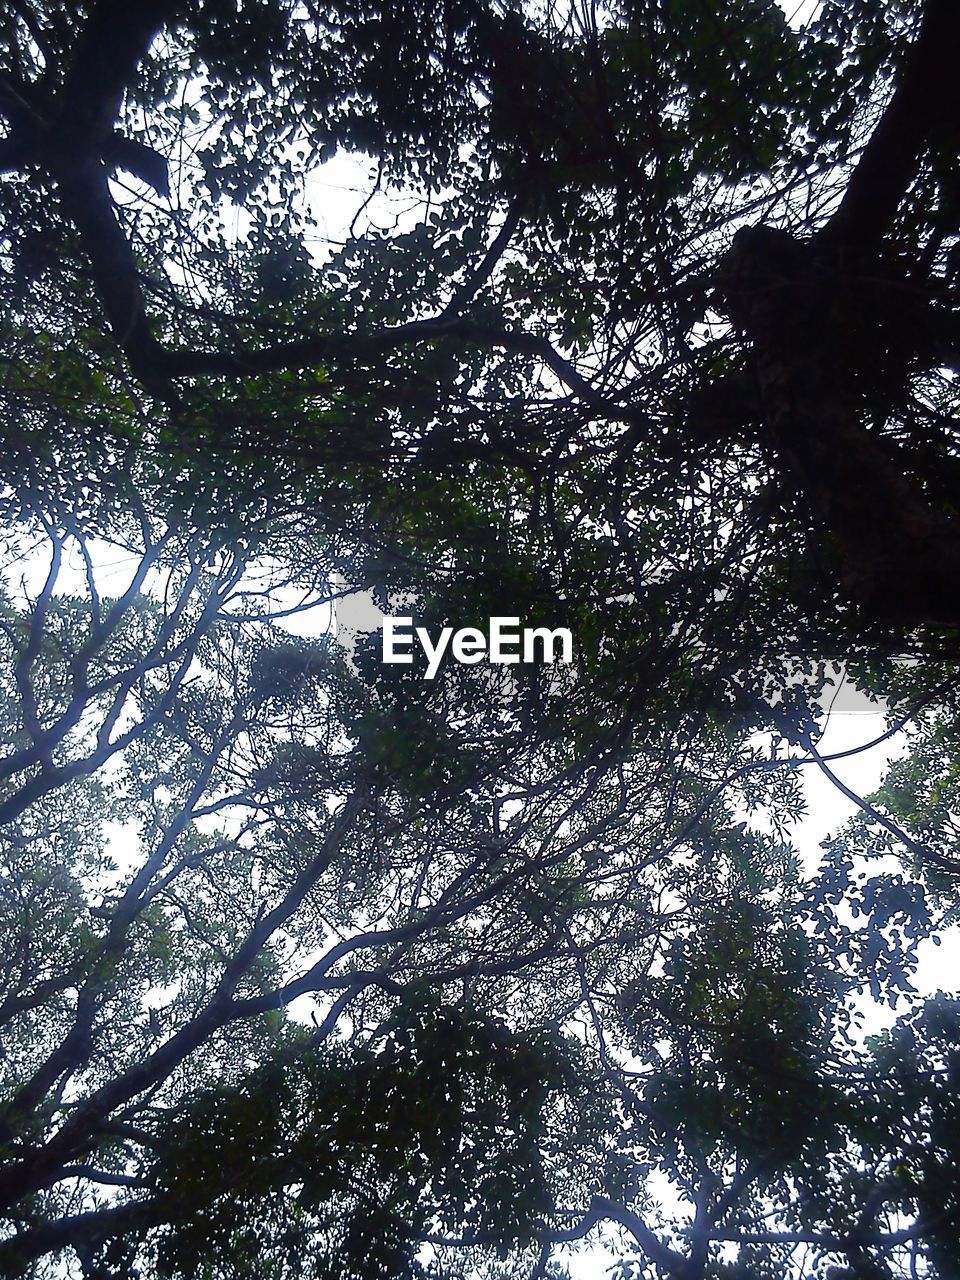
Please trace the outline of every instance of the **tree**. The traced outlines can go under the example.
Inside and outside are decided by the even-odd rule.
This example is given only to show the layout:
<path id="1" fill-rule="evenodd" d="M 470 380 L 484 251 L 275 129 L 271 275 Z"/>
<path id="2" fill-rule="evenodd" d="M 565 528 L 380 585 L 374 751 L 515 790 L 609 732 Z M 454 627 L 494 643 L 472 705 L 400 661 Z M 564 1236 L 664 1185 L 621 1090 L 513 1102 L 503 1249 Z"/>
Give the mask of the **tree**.
<path id="1" fill-rule="evenodd" d="M 458 0 L 444 6 L 17 3 L 4 17 L 5 412 L 12 562 L 41 535 L 52 567 L 45 587 L 14 589 L 5 610 L 9 936 L 17 941 L 2 1005 L 10 1022 L 4 1265 L 15 1272 L 69 1247 L 88 1276 L 181 1271 L 198 1256 L 211 1275 L 303 1264 L 318 1274 L 452 1274 L 458 1250 L 487 1250 L 546 1275 L 552 1247 L 612 1220 L 637 1249 L 622 1273 L 781 1275 L 806 1247 L 855 1276 L 948 1271 L 955 1251 L 952 1006 L 913 1009 L 884 1045 L 850 1043 L 855 994 L 907 1000 L 915 946 L 950 906 L 958 867 L 950 844 L 955 611 L 956 91 L 949 55 L 960 19 L 950 2 L 834 5 L 799 33 L 773 4 L 670 0 L 560 13 Z M 330 595 L 333 577 L 413 591 L 428 623 L 484 618 L 509 599 L 530 618 L 575 630 L 578 666 L 503 682 L 488 671 L 451 670 L 435 685 L 282 633 L 283 590 Z M 808 884 L 785 840 L 801 761 L 831 769 L 817 747 L 824 692 L 839 662 L 888 705 L 900 729 L 917 724 L 918 748 Z M 299 184 L 337 146 L 372 156 L 383 190 L 415 202 L 416 218 L 387 233 L 372 222 L 318 264 Z M 113 870 L 89 831 L 115 813 L 134 847 Z M 131 587 L 109 598 L 96 537 L 131 556 Z M 679 1218 L 659 1223 L 644 1186 L 651 1168 L 671 1179 Z M 302 995 L 315 1001 L 307 1029 L 277 1014 Z M 79 586 L 57 585 L 69 548 L 82 566 Z M 226 200 L 244 208 L 246 236 L 227 234 Z M 867 862 L 892 848 L 911 876 Z M 940 776 L 941 800 L 922 795 L 926 769 Z M 748 821 L 767 806 L 772 835 Z"/>
<path id="2" fill-rule="evenodd" d="M 468 1228 L 483 1246 L 532 1245 L 567 1178 L 604 1179 L 587 1164 L 602 1136 L 603 1094 L 589 1096 L 592 1069 L 544 1027 L 544 1009 L 579 1005 L 588 973 L 631 963 L 705 892 L 703 869 L 716 861 L 722 811 L 704 818 L 726 779 L 705 798 L 705 757 L 681 794 L 659 757 L 635 753 L 612 774 L 517 722 L 527 699 L 498 697 L 471 677 L 425 696 L 420 678 L 374 679 L 353 670 L 329 639 L 311 644 L 282 633 L 281 621 L 327 600 L 323 563 L 339 553 L 305 532 L 303 520 L 247 511 L 203 535 L 161 522 L 145 510 L 106 551 L 77 526 L 40 518 L 9 541 L 14 564 L 31 534 L 47 549 L 50 566 L 38 591 L 25 584 L 5 602 L 6 694 L 4 925 L 10 949 L 1 1012 L 9 1088 L 3 1119 L 7 1159 L 0 1186 L 15 1233 L 0 1249 L 12 1272 L 69 1245 L 89 1273 L 127 1267 L 144 1248 L 179 1275 L 202 1248 L 211 1268 L 256 1246 L 281 1269 L 288 1253 L 321 1269 L 330 1232 L 369 1269 L 369 1250 L 412 1268 L 411 1247 Z M 121 555 L 126 581 L 107 597 L 100 566 Z M 276 1015 L 301 997 L 312 1001 L 307 1026 Z M 745 857 L 752 839 L 735 826 L 727 834 L 733 856 Z M 713 768 L 725 767 L 731 744 L 719 735 Z M 117 824 L 113 844 L 103 847 L 103 822 Z"/>
<path id="3" fill-rule="evenodd" d="M 843 594 L 883 621 L 954 623 L 949 604 L 955 534 L 944 495 L 929 492 L 932 460 L 950 454 L 942 406 L 925 406 L 915 389 L 955 359 L 949 256 L 955 225 L 950 167 L 959 111 L 947 52 L 957 34 L 951 3 L 893 6 L 887 32 L 869 6 L 855 6 L 846 18 L 830 5 L 811 40 L 793 34 L 773 4 L 737 6 L 721 19 L 710 5 L 673 2 L 552 20 L 465 3 L 435 18 L 411 3 L 389 17 L 378 8 L 227 10 L 212 4 L 180 9 L 160 0 L 154 5 L 94 5 L 85 24 L 68 9 L 13 9 L 3 108 L 9 126 L 2 160 L 33 215 L 19 218 L 16 283 L 29 282 L 66 240 L 76 249 L 131 372 L 162 399 L 184 406 L 178 383 L 312 369 L 293 384 L 313 396 L 318 368 L 356 414 L 358 375 L 375 370 L 380 416 L 393 399 L 382 384 L 403 380 L 404 430 L 421 420 L 462 424 L 454 388 L 477 383 L 463 346 L 533 359 L 568 387 L 574 412 L 629 427 L 615 451 L 627 456 L 670 410 L 669 359 L 685 364 L 685 390 L 704 381 L 689 418 L 727 440 L 763 421 L 762 446 L 783 488 L 800 500 L 837 550 Z M 359 318 L 335 272 L 307 272 L 287 200 L 295 174 L 323 148 L 340 144 L 372 150 L 387 174 L 458 186 L 418 230 L 392 244 L 363 243 L 356 287 L 369 292 Z M 126 228 L 109 189 L 109 169 L 120 165 L 165 197 L 170 155 L 189 127 L 201 137 L 182 176 L 184 198 L 198 201 L 193 220 L 139 209 L 136 232 Z M 216 250 L 215 203 L 223 193 L 245 201 L 255 220 L 256 260 L 236 277 Z M 878 101 L 856 96 L 867 79 L 894 70 L 893 90 L 845 184 L 842 152 Z M 688 342 L 712 289 L 712 310 L 726 312 L 733 326 L 712 342 Z M 748 181 L 773 188 L 761 202 L 787 225 L 749 224 L 756 202 Z M 197 293 L 192 300 L 169 279 L 176 243 Z M 742 232 L 723 261 L 708 262 L 717 227 Z M 589 266 L 592 300 L 567 288 L 577 264 Z M 484 218 L 502 223 L 486 251 L 471 261 Z M 857 504 L 859 491 L 898 516 L 879 523 Z M 410 350 L 432 345 L 431 364 L 410 376 Z M 514 241 L 533 273 L 501 269 Z M 870 41 L 859 64 L 842 64 L 850 39 Z M 797 210 L 795 190 L 807 186 L 817 202 L 813 215 Z M 750 96 L 733 94 L 730 79 L 743 68 Z M 183 95 L 184 76 L 200 64 L 205 76 Z M 389 298 L 376 283 L 384 269 L 395 278 Z M 851 86 L 833 101 L 831 74 Z M 259 157 L 249 154 L 252 129 L 262 143 Z M 268 424 L 254 433 L 276 446 Z M 711 181 L 721 203 L 703 198 Z M 750 144 L 737 134 L 750 121 Z"/>

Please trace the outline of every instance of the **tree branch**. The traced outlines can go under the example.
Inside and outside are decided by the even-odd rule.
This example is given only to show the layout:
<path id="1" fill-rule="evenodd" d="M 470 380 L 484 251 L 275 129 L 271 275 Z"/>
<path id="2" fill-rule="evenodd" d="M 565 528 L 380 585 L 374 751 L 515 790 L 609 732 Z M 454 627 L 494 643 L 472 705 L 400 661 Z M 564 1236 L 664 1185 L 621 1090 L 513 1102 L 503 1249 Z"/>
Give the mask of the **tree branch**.
<path id="1" fill-rule="evenodd" d="M 666 1271 L 668 1275 L 682 1275 L 687 1265 L 687 1258 L 668 1247 L 646 1224 L 640 1216 L 628 1208 L 602 1196 L 594 1196 L 583 1218 L 573 1227 L 563 1230 L 553 1230 L 544 1234 L 554 1243 L 571 1242 L 582 1238 L 603 1220 L 615 1222 L 629 1231 L 648 1258 Z"/>
<path id="2" fill-rule="evenodd" d="M 96 1244 L 106 1238 L 127 1234 L 160 1224 L 169 1219 L 169 1212 L 161 1199 L 155 1199 L 125 1204 L 107 1209 L 89 1211 L 32 1227 L 0 1243 L 0 1276 L 22 1276 L 31 1263 L 45 1255 L 71 1246 Z"/>
<path id="3" fill-rule="evenodd" d="M 91 157 L 83 164 L 70 163 L 57 172 L 61 202 L 64 213 L 76 226 L 91 267 L 98 295 L 118 346 L 127 356 L 132 371 L 146 389 L 161 396 L 166 393 L 165 383 L 157 372 L 162 362 L 162 349 L 153 336 L 143 297 L 136 260 L 126 235 L 121 226 L 109 191 L 107 170 L 98 157 Z"/>
<path id="4" fill-rule="evenodd" d="M 862 153 L 838 209 L 820 233 L 821 238 L 841 245 L 873 246 L 886 234 L 906 191 L 915 176 L 924 150 L 937 133 L 956 127 L 960 118 L 960 78 L 956 73 L 956 52 L 960 44 L 960 7 L 955 0 L 927 0 L 918 37 L 908 53 L 895 92 Z"/>
<path id="5" fill-rule="evenodd" d="M 100 0 L 94 6 L 76 44 L 75 55 L 66 75 L 55 105 L 53 117 L 60 147 L 99 156 L 119 114 L 123 98 L 135 76 L 137 68 L 159 31 L 178 12 L 178 0 L 138 0 L 134 5 L 127 0 Z"/>

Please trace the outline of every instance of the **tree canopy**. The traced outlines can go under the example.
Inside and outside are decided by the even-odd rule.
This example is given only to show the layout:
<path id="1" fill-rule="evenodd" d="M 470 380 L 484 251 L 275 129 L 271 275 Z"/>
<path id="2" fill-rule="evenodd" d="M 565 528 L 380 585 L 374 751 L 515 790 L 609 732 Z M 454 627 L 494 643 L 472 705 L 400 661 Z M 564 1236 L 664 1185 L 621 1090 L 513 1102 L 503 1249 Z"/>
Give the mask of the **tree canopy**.
<path id="1" fill-rule="evenodd" d="M 830 0 L 793 15 L 772 0 L 629 0 L 612 4 L 313 0 L 12 0 L 0 16 L 0 291 L 3 543 L 0 576 L 0 903 L 5 951 L 0 988 L 0 1272 L 14 1276 L 562 1277 L 579 1242 L 605 1240 L 616 1280 L 954 1277 L 960 1264 L 960 1004 L 914 989 L 918 948 L 957 919 L 960 477 L 957 437 L 960 89 L 953 67 L 960 17 L 954 0 Z M 429 628 L 509 615 L 573 633 L 573 665 L 388 667 L 372 634 L 346 649 L 331 626 L 338 600 L 357 588 L 411 607 Z M 900 750 L 875 796 L 853 795 L 820 742 L 841 679 L 874 700 Z M 812 857 L 794 846 L 803 768 L 819 769 L 852 799 L 857 815 Z M 336 233 L 324 165 L 349 154 L 360 192 Z"/>

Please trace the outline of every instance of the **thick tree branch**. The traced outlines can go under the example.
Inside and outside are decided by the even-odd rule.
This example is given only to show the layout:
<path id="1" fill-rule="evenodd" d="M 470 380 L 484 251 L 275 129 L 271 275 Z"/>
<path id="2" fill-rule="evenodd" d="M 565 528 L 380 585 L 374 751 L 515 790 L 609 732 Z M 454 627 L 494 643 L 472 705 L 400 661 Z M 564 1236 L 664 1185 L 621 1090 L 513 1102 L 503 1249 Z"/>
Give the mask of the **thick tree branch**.
<path id="1" fill-rule="evenodd" d="M 571 1228 L 552 1230 L 545 1233 L 545 1237 L 554 1243 L 571 1242 L 582 1238 L 602 1221 L 612 1221 L 625 1228 L 633 1237 L 648 1258 L 671 1276 L 682 1277 L 689 1263 L 685 1256 L 669 1248 L 647 1225 L 637 1213 L 603 1196 L 594 1196 L 583 1218 Z"/>
<path id="2" fill-rule="evenodd" d="M 64 214 L 76 227 L 92 268 L 97 291 L 119 347 L 127 354 L 133 372 L 148 389 L 162 395 L 163 387 L 155 375 L 158 348 L 152 336 L 132 249 L 119 221 L 108 187 L 106 165 L 119 164 L 164 193 L 167 183 L 165 162 L 149 148 L 116 134 L 114 128 L 124 95 L 156 34 L 177 13 L 177 0 L 104 0 L 94 5 L 76 44 L 75 54 L 55 99 L 40 109 L 33 103 L 28 87 L 18 87 L 7 77 L 0 81 L 0 112 L 8 121 L 12 132 L 0 143 L 0 169 L 9 170 L 35 160 L 56 181 Z"/>
<path id="3" fill-rule="evenodd" d="M 0 1276 L 22 1276 L 32 1262 L 52 1252 L 76 1245 L 95 1245 L 108 1238 L 139 1232 L 169 1220 L 169 1208 L 163 1200 L 153 1199 L 78 1214 L 32 1227 L 0 1243 Z"/>
<path id="4" fill-rule="evenodd" d="M 26 141 L 18 134 L 6 136 L 0 140 L 0 172 L 10 172 L 18 170 L 24 166 L 30 159 L 30 148 Z"/>
<path id="5" fill-rule="evenodd" d="M 731 318 L 749 341 L 767 435 L 779 462 L 791 471 L 810 505 L 812 521 L 832 543 L 847 591 L 875 617 L 900 625 L 957 625 L 960 615 L 960 524 L 933 504 L 888 441 L 864 429 L 864 418 L 871 394 L 893 400 L 905 391 L 910 361 L 896 359 L 896 343 L 910 342 L 888 320 L 895 303 L 880 289 L 863 286 L 876 270 L 880 242 L 888 231 L 929 146 L 946 142 L 960 130 L 960 83 L 953 64 L 960 37 L 960 9 L 955 0 L 928 0 L 916 41 L 908 51 L 894 93 L 861 156 L 837 212 L 811 243 L 762 227 L 740 230 L 722 270 L 721 287 Z"/>
<path id="6" fill-rule="evenodd" d="M 167 160 L 152 148 L 136 140 L 128 138 L 115 130 L 110 136 L 102 156 L 108 167 L 120 167 L 151 187 L 161 196 L 169 196 L 169 170 Z"/>
<path id="7" fill-rule="evenodd" d="M 760 401 L 769 442 L 779 462 L 791 472 L 809 503 L 813 525 L 834 542 L 846 590 L 876 618 L 900 625 L 955 625 L 960 619 L 960 521 L 933 506 L 917 481 L 907 473 L 894 445 L 865 428 L 863 399 L 877 377 L 876 363 L 885 351 L 874 316 L 860 313 L 869 301 L 850 294 L 836 248 L 816 242 L 803 243 L 765 226 L 738 231 L 722 272 L 722 291 L 729 316 L 752 345 Z"/>
<path id="8" fill-rule="evenodd" d="M 59 189 L 63 211 L 76 227 L 90 262 L 98 294 L 118 346 L 127 356 L 132 371 L 148 390 L 163 395 L 164 385 L 156 375 L 163 351 L 153 336 L 143 297 L 136 260 L 126 235 L 121 226 L 109 191 L 107 170 L 98 158 L 92 158 L 82 165 L 72 164 L 59 172 Z"/>
<path id="9" fill-rule="evenodd" d="M 127 0 L 100 0 L 93 8 L 76 44 L 75 54 L 55 103 L 52 118 L 60 146 L 65 150 L 99 155 L 118 117 L 123 98 L 134 78 L 139 64 L 162 27 L 174 17 L 179 7 L 176 0 L 139 0 L 132 4 Z"/>
<path id="10" fill-rule="evenodd" d="M 918 36 L 906 57 L 895 92 L 862 153 L 840 205 L 820 235 L 822 239 L 859 248 L 876 244 L 888 230 L 900 203 L 916 173 L 924 150 L 936 136 L 947 138 L 960 126 L 960 79 L 956 72 L 956 55 L 960 42 L 960 7 L 955 0 L 928 0 Z"/>
<path id="11" fill-rule="evenodd" d="M 311 338 L 255 349 L 230 352 L 206 351 L 168 351 L 161 353 L 156 370 L 169 379 L 214 376 L 240 378 L 262 373 L 301 370 L 334 363 L 366 360 L 416 343 L 456 340 L 488 348 L 505 350 L 540 360 L 570 392 L 605 419 L 633 424 L 645 423 L 647 418 L 631 406 L 611 400 L 600 393 L 546 337 L 515 330 L 500 329 L 445 313 L 434 318 L 412 321 L 366 334 L 317 335 Z"/>
<path id="12" fill-rule="evenodd" d="M 646 1224 L 638 1214 L 606 1197 L 594 1196 L 578 1221 L 568 1228 L 545 1227 L 537 1236 L 547 1245 L 575 1242 L 582 1239 L 603 1222 L 612 1221 L 625 1228 L 633 1237 L 646 1256 L 670 1276 L 683 1277 L 688 1270 L 688 1260 L 684 1255 L 669 1248 Z M 449 1247 L 473 1247 L 499 1243 L 499 1237 L 489 1232 L 472 1232 L 453 1237 L 437 1233 L 424 1233 L 421 1238 L 427 1243 Z"/>
<path id="13" fill-rule="evenodd" d="M 23 83 L 8 71 L 0 74 L 0 117 L 4 118 L 13 131 L 24 137 L 32 137 L 38 127 L 39 119 L 35 102 L 29 86 Z"/>

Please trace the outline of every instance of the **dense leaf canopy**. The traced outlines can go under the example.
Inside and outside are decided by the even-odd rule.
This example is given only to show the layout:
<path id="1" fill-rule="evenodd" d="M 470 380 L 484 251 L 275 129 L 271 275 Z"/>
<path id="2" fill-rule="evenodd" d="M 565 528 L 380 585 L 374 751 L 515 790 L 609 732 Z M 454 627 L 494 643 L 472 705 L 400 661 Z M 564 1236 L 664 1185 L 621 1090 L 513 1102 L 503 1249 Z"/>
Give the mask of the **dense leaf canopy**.
<path id="1" fill-rule="evenodd" d="M 10 0 L 0 17 L 0 400 L 3 530 L 0 564 L 1 1273 L 13 1276 L 560 1277 L 582 1243 L 604 1242 L 617 1280 L 952 1277 L 960 1264 L 960 1004 L 913 988 L 918 949 L 957 919 L 958 748 L 960 247 L 960 10 L 953 0 L 832 0 L 788 13 L 773 0 L 641 0 L 564 6 L 494 0 L 258 0 Z M 505 615 L 573 633 L 573 665 L 384 666 L 375 635 L 338 643 L 333 613 L 357 589 L 437 630 Z M 899 753 L 880 788 L 815 857 L 791 843 L 807 767 L 841 783 L 820 741 L 841 680 L 872 698 Z"/>

